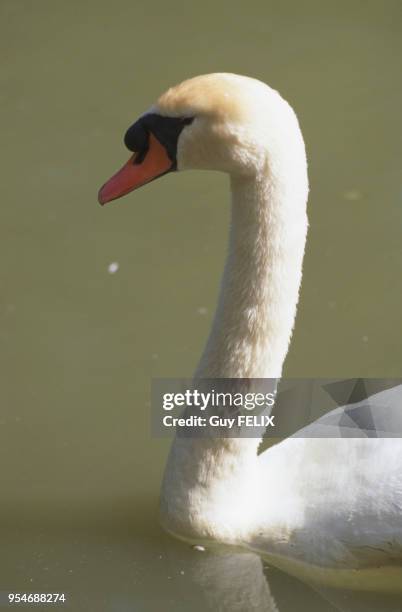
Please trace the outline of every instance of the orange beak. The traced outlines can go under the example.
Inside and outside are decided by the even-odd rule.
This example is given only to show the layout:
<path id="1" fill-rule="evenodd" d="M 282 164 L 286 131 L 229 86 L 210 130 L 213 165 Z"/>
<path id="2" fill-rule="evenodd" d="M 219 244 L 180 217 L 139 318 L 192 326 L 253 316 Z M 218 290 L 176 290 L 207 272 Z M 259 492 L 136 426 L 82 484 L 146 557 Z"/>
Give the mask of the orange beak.
<path id="1" fill-rule="evenodd" d="M 98 200 L 101 205 L 121 197 L 164 174 L 173 169 L 173 162 L 169 157 L 166 150 L 150 131 L 149 138 L 149 147 L 145 157 L 141 163 L 135 163 L 138 153 L 134 154 L 123 167 L 104 184 L 100 190 L 98 196 Z"/>

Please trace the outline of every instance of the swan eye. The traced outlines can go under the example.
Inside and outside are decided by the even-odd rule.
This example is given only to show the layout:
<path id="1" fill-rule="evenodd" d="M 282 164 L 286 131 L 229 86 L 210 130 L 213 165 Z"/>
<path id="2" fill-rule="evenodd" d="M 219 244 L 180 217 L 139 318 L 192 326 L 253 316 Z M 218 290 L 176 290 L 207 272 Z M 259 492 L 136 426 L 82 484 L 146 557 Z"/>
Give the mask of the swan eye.
<path id="1" fill-rule="evenodd" d="M 132 125 L 127 131 L 124 138 L 125 146 L 130 150 L 137 153 L 134 163 L 141 164 L 145 158 L 149 147 L 149 133 L 151 132 L 163 146 L 172 162 L 173 169 L 176 169 L 177 159 L 177 147 L 178 139 L 185 126 L 193 123 L 194 117 L 168 117 L 160 115 L 156 113 L 150 113 L 143 116 Z"/>

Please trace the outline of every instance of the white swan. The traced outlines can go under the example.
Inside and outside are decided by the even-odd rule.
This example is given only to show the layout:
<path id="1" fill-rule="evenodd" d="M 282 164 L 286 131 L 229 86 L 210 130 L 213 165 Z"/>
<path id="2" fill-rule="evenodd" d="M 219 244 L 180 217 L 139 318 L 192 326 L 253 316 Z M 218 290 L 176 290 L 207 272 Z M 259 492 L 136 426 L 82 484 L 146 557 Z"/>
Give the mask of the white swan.
<path id="1" fill-rule="evenodd" d="M 211 169 L 230 174 L 232 209 L 229 248 L 215 319 L 196 377 L 280 377 L 288 347 L 296 313 L 307 227 L 306 205 L 308 193 L 307 165 L 303 139 L 293 110 L 277 92 L 257 80 L 231 74 L 211 74 L 190 79 L 171 89 L 127 131 L 125 142 L 135 155 L 100 191 L 99 200 L 103 204 L 173 169 Z M 402 442 L 398 439 L 288 439 L 258 455 L 259 439 L 176 438 L 172 446 L 162 486 L 161 517 L 167 531 L 192 542 L 210 540 L 241 546 L 268 556 L 274 563 L 285 568 L 304 567 L 344 570 L 402 564 Z"/>

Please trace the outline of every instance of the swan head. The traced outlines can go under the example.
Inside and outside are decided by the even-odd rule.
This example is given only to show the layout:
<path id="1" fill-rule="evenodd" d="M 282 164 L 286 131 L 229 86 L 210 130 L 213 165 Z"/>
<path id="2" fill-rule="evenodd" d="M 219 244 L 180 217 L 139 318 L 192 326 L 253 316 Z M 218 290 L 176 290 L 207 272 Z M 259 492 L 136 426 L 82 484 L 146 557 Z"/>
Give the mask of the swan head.
<path id="1" fill-rule="evenodd" d="M 174 170 L 197 169 L 222 171 L 234 175 L 255 175 L 262 169 L 274 164 L 275 159 L 286 154 L 287 147 L 293 148 L 295 143 L 302 141 L 296 118 L 291 108 L 276 91 L 256 79 L 228 73 L 216 73 L 196 77 L 183 82 L 162 94 L 155 104 L 128 129 L 125 136 L 125 144 L 134 154 L 129 160 L 99 191 L 99 202 L 103 204 L 120 197 L 149 182 Z"/>

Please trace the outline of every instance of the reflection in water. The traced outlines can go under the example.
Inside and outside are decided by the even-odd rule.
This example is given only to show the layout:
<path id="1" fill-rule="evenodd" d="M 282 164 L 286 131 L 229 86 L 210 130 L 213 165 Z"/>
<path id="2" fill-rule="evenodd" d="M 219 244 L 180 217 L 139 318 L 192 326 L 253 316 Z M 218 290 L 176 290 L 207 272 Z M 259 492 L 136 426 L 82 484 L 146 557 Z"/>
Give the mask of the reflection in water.
<path id="1" fill-rule="evenodd" d="M 243 612 L 247 609 L 251 612 L 279 612 L 269 588 L 269 584 L 264 575 L 261 559 L 253 553 L 228 553 L 200 555 L 192 566 L 192 579 L 201 586 L 206 595 L 211 610 L 216 610 L 220 612 Z"/>
<path id="2" fill-rule="evenodd" d="M 263 570 L 263 561 L 258 555 L 251 553 L 220 551 L 220 552 L 201 555 L 191 563 L 191 576 L 195 583 L 202 588 L 210 609 L 222 612 L 289 612 L 295 609 L 295 592 L 301 596 L 299 609 L 324 611 L 337 610 L 344 612 L 396 612 L 402 608 L 401 594 L 380 594 L 342 589 L 330 589 L 311 584 L 304 584 L 295 578 L 291 579 L 281 572 L 265 566 L 266 575 Z"/>

